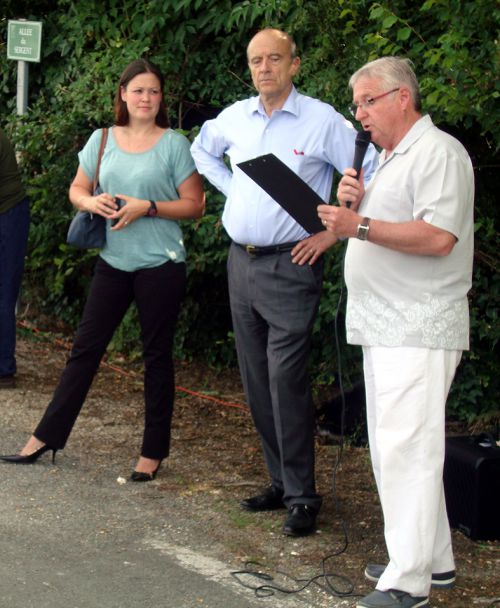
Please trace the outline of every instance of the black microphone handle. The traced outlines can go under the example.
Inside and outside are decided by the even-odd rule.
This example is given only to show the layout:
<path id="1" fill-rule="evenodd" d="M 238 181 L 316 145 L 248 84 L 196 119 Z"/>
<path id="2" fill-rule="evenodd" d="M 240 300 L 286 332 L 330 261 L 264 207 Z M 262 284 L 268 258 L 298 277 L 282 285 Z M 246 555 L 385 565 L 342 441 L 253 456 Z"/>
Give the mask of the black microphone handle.
<path id="1" fill-rule="evenodd" d="M 353 162 L 352 166 L 356 172 L 356 179 L 358 179 L 360 174 L 365 154 L 371 139 L 371 134 L 367 131 L 361 131 L 357 133 L 355 144 L 355 149 Z M 349 209 L 352 203 L 349 201 L 346 202 L 346 207 Z"/>

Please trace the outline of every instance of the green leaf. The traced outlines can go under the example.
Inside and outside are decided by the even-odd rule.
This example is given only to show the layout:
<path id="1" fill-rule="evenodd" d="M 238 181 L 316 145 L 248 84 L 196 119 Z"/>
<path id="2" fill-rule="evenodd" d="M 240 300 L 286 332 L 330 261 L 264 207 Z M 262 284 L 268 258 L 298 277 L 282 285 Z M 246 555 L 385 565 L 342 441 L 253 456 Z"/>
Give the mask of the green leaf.
<path id="1" fill-rule="evenodd" d="M 406 27 L 399 29 L 397 35 L 397 39 L 401 41 L 407 41 L 410 36 L 412 32 L 411 28 L 409 27 Z"/>
<path id="2" fill-rule="evenodd" d="M 386 13 L 386 9 L 381 6 L 377 4 L 376 3 L 370 11 L 370 19 L 375 20 L 375 19 L 379 19 Z"/>
<path id="3" fill-rule="evenodd" d="M 390 15 L 383 20 L 382 27 L 385 29 L 390 29 L 397 21 L 398 23 L 398 18 L 394 15 Z"/>

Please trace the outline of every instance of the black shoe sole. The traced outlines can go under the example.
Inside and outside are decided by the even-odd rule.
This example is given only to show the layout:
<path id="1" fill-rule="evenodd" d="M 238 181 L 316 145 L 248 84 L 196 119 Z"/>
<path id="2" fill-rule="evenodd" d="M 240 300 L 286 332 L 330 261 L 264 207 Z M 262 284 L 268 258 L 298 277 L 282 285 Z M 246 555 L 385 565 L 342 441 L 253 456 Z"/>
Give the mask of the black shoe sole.
<path id="1" fill-rule="evenodd" d="M 297 537 L 301 537 L 310 535 L 316 532 L 316 526 L 311 526 L 313 527 L 301 529 L 283 528 L 283 533 L 288 536 Z"/>
<path id="2" fill-rule="evenodd" d="M 250 512 L 262 512 L 273 511 L 283 509 L 287 508 L 284 504 L 276 505 L 277 506 L 259 507 L 253 507 L 244 503 L 245 502 L 240 502 L 240 507 L 244 510 Z"/>

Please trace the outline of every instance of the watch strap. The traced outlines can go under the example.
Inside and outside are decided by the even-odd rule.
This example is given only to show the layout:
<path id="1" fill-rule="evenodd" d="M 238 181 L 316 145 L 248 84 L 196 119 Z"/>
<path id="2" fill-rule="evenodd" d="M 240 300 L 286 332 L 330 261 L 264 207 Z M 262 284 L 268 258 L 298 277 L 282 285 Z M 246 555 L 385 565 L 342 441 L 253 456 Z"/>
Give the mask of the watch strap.
<path id="1" fill-rule="evenodd" d="M 154 217 L 157 215 L 158 211 L 156 203 L 154 200 L 149 200 L 150 206 L 148 210 L 146 215 L 150 217 Z"/>

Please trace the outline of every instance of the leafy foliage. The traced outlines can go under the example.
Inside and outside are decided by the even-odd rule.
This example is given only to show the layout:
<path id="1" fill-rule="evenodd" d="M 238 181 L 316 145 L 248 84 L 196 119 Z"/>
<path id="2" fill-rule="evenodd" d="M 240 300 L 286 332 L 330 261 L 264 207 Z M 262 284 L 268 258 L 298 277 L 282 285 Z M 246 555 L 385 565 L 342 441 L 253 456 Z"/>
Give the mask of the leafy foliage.
<path id="1" fill-rule="evenodd" d="M 498 308 L 498 152 L 500 141 L 498 109 L 498 4 L 492 0 L 387 0 L 376 2 L 369 0 L 149 0 L 89 0 L 77 3 L 71 0 L 3 0 L 4 19 L 0 21 L 0 46 L 6 45 L 7 19 L 24 18 L 43 22 L 42 63 L 30 65 L 29 113 L 21 117 L 15 116 L 16 64 L 0 54 L 0 110 L 5 128 L 15 142 L 32 202 L 32 221 L 23 295 L 34 312 L 56 318 L 71 328 L 78 322 L 96 253 L 76 251 L 65 245 L 65 235 L 72 212 L 66 193 L 77 166 L 77 154 L 93 129 L 112 122 L 112 101 L 120 72 L 131 60 L 145 54 L 163 69 L 167 83 L 166 97 L 172 124 L 192 137 L 197 126 L 233 101 L 253 94 L 245 58 L 245 48 L 252 35 L 263 26 L 281 27 L 295 36 L 303 64 L 296 83 L 303 92 L 331 103 L 342 113 L 351 99 L 347 84 L 350 75 L 367 60 L 390 53 L 410 57 L 420 78 L 424 106 L 435 122 L 464 142 L 473 159 L 476 178 L 476 241 L 474 279 L 471 295 L 471 350 L 465 354 L 449 401 L 452 413 L 469 422 L 494 411 L 498 389 L 498 361 L 492 356 L 499 337 Z M 215 366 L 236 364 L 227 294 L 225 263 L 229 240 L 220 223 L 223 196 L 207 185 L 207 213 L 200 221 L 183 223 L 188 255 L 188 290 L 177 333 L 176 353 L 179 358 L 203 357 Z M 335 321 L 342 283 L 343 248 L 337 247 L 327 254 L 325 289 L 314 329 L 311 367 L 316 391 L 321 394 L 337 381 L 338 357 L 335 342 Z M 360 377 L 360 350 L 345 345 L 342 303 L 337 321 L 346 385 L 354 384 Z M 114 339 L 113 348 L 135 354 L 139 343 L 135 312 L 130 311 Z"/>

